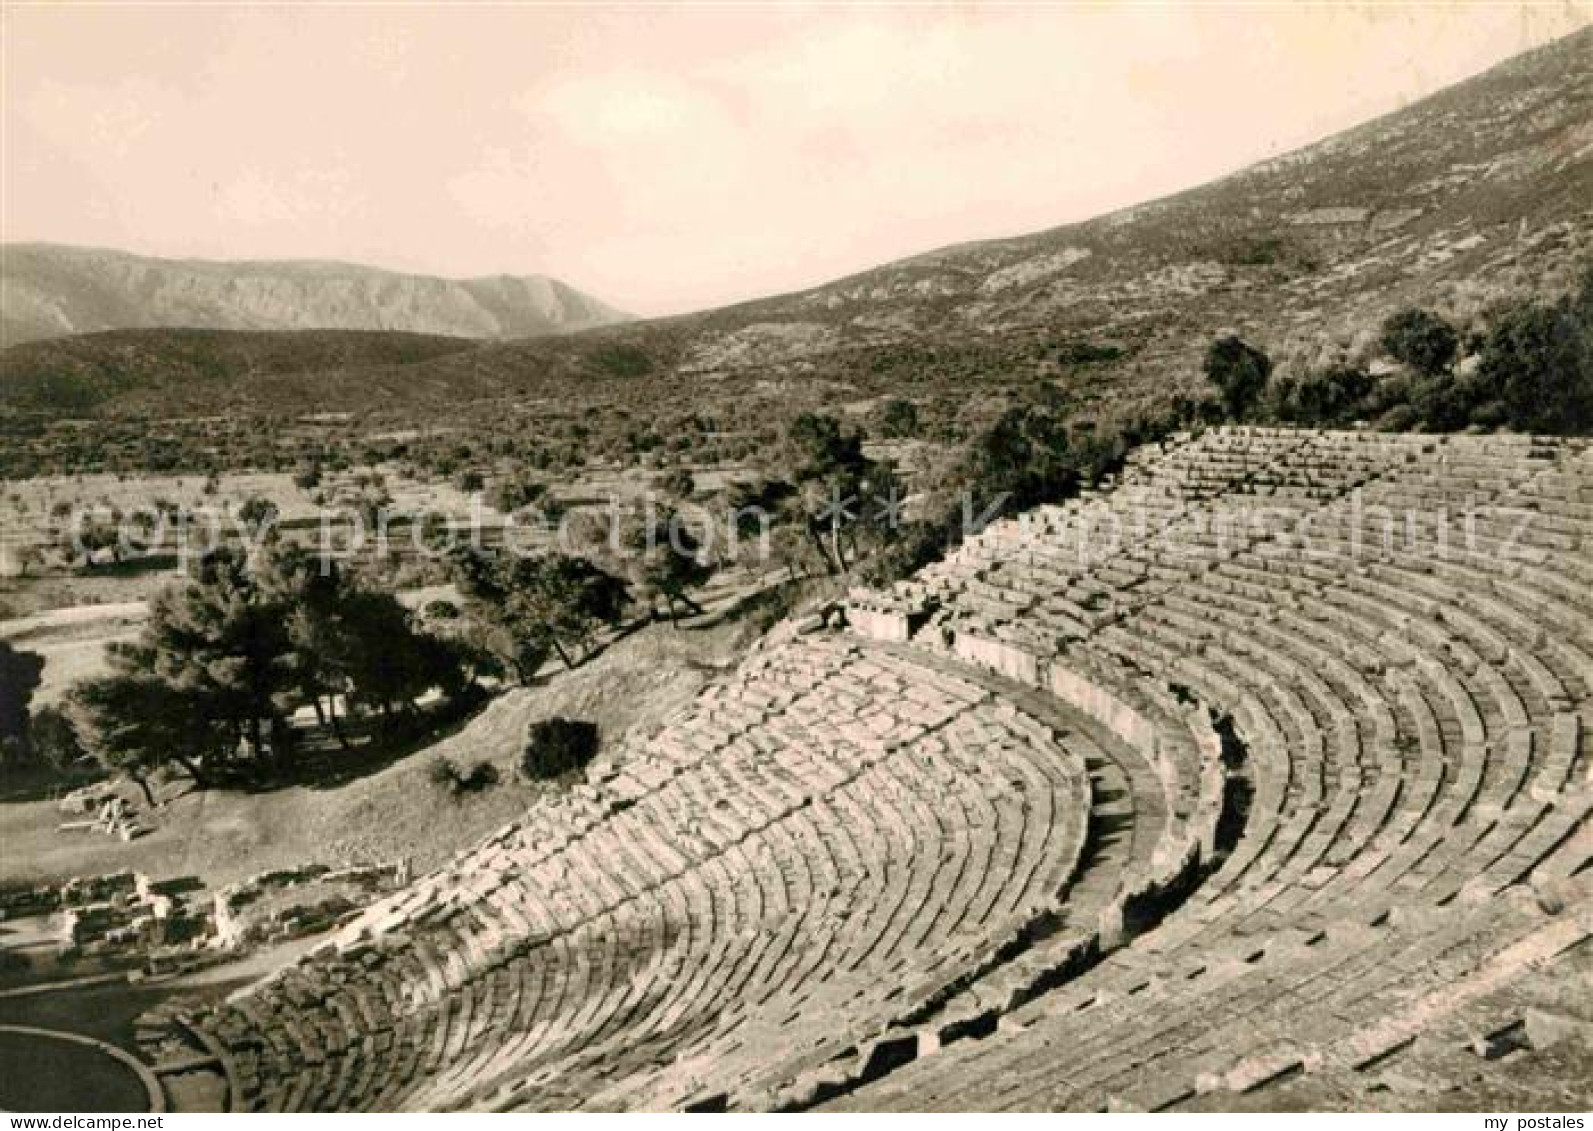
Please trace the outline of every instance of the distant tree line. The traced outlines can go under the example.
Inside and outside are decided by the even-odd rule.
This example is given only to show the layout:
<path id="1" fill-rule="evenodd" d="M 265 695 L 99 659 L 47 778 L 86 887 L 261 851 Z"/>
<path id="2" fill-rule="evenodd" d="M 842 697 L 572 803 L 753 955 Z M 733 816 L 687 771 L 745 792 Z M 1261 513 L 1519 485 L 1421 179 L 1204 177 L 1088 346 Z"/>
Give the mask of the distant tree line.
<path id="1" fill-rule="evenodd" d="M 631 617 L 679 619 L 702 610 L 699 592 L 725 560 L 682 520 L 699 487 L 689 469 L 659 466 L 662 506 L 629 509 L 579 551 L 526 554 L 461 550 L 447 563 L 460 603 L 436 603 L 417 617 L 385 590 L 335 564 L 273 541 L 253 563 L 236 549 L 215 550 L 185 583 L 158 596 L 138 640 L 111 648 L 111 673 L 76 687 L 57 711 L 28 711 L 39 677 L 38 659 L 0 642 L 0 761 L 71 761 L 80 752 L 137 780 L 173 767 L 202 785 L 281 774 L 301 756 L 293 714 L 303 708 L 343 746 L 350 717 L 398 726 L 430 692 L 455 702 L 485 678 L 530 684 L 549 663 L 577 667 Z M 1035 382 L 1007 396 L 991 416 L 967 415 L 956 443 L 939 442 L 908 493 L 900 471 L 865 448 L 869 433 L 837 416 L 810 410 L 757 426 L 756 474 L 724 487 L 720 500 L 739 534 L 767 536 L 778 564 L 795 576 L 889 583 L 939 556 L 979 523 L 1009 512 L 1067 499 L 1118 467 L 1131 447 L 1182 428 L 1242 420 L 1441 431 L 1477 427 L 1565 433 L 1593 431 L 1593 274 L 1590 270 L 1571 295 L 1498 307 L 1464 328 L 1422 306 L 1395 310 L 1379 328 L 1376 356 L 1345 356 L 1308 369 L 1278 367 L 1259 345 L 1234 334 L 1212 340 L 1205 355 L 1206 396 L 1162 397 L 1123 409 L 1085 411 L 1052 381 Z M 460 490 L 481 492 L 502 511 L 552 507 L 547 478 L 510 438 L 427 449 L 449 466 Z M 925 433 L 920 401 L 890 395 L 866 411 L 873 436 L 900 442 Z M 632 420 L 629 451 L 674 448 L 673 423 Z M 1119 348 L 1067 342 L 1060 363 L 1079 369 L 1114 361 Z M 379 476 L 367 475 L 342 486 L 348 501 L 375 507 L 390 498 Z M 677 421 L 689 446 L 725 424 L 697 415 Z M 421 458 L 420 447 L 384 441 L 382 458 Z M 335 458 L 322 451 L 302 486 L 313 490 Z M 108 547 L 109 530 L 91 524 L 82 530 L 88 549 Z M 268 504 L 240 511 L 240 521 L 268 528 Z M 588 437 L 585 423 L 567 421 L 562 435 L 573 444 Z"/>

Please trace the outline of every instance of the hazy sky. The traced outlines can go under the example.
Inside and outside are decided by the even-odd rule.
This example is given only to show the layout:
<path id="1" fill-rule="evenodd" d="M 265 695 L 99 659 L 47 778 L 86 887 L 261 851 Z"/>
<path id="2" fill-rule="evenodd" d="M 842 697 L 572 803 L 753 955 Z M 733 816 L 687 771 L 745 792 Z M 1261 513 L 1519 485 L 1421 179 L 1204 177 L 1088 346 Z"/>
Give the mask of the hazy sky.
<path id="1" fill-rule="evenodd" d="M 1369 7 L 1281 5 L 868 8 L 743 6 L 727 8 L 381 6 L 225 8 L 25 6 L 4 2 L 0 231 L 6 240 L 45 239 L 174 256 L 336 258 L 446 275 L 547 272 L 639 314 L 668 313 L 796 288 L 947 243 L 1049 227 L 1188 186 L 1395 107 L 1593 19 L 1589 4 Z"/>

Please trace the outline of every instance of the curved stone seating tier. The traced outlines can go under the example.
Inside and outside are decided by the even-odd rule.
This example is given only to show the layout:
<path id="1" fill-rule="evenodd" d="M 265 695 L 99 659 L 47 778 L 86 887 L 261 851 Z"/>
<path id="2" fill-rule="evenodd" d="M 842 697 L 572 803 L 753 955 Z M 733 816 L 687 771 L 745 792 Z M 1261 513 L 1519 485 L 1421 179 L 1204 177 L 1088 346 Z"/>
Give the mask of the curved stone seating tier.
<path id="1" fill-rule="evenodd" d="M 882 990 L 894 997 L 904 985 L 917 1006 L 865 1041 L 792 1046 L 790 1025 L 769 1040 L 780 1047 L 749 1045 L 744 1030 L 734 1029 L 696 1054 L 738 1105 L 756 1107 L 801 1106 L 869 1074 L 878 1057 L 898 1058 L 990 1032 L 1004 1016 L 1146 927 L 1147 905 L 1191 881 L 1202 864 L 1212 858 L 1225 781 L 1216 735 L 1202 714 L 1170 700 L 1146 701 L 1121 674 L 1101 668 L 1045 691 L 1004 674 L 984 656 L 969 667 L 925 655 L 919 660 L 988 690 L 995 698 L 1063 728 L 1071 748 L 1081 750 L 1094 787 L 1084 864 L 1050 904 L 1034 910 L 996 946 L 981 946 L 941 964 L 953 975 L 924 978 L 919 970 Z M 679 1085 L 667 1069 L 660 1084 L 637 1074 L 587 1103 L 599 1107 L 663 1106 Z M 1007 668 L 1023 665 L 1009 650 Z"/>
<path id="2" fill-rule="evenodd" d="M 1456 952 L 1483 953 L 1491 944 L 1491 909 L 1509 906 L 1515 928 L 1585 937 L 1591 915 L 1586 867 L 1593 858 L 1593 755 L 1585 739 L 1593 710 L 1593 585 L 1583 585 L 1593 540 L 1593 467 L 1585 444 L 1514 438 L 1407 438 L 1365 449 L 1359 436 L 1316 435 L 1221 497 L 1212 488 L 1228 442 L 1189 441 L 1180 449 L 1213 506 L 1258 483 L 1328 487 L 1270 514 L 1274 524 L 1215 553 L 1197 538 L 1184 579 L 1112 604 L 1114 615 L 1057 636 L 990 612 L 977 591 L 942 585 L 932 647 L 977 653 L 987 638 L 1026 640 L 1039 682 L 1053 663 L 1075 668 L 1103 655 L 1230 717 L 1245 744 L 1249 807 L 1242 838 L 1159 928 L 1003 1020 L 1008 1034 L 907 1066 L 841 1102 L 857 1107 L 955 1105 L 974 1094 L 999 1106 L 1168 1106 L 1214 1088 L 1246 1089 L 1331 1062 L 1335 1046 L 1376 1013 L 1337 1007 L 1325 1018 L 1296 991 L 1297 963 L 1280 983 L 1265 974 L 1267 953 L 1304 943 L 1334 991 L 1377 1000 L 1376 980 L 1361 968 L 1388 947 L 1429 945 L 1422 931 L 1439 922 Z M 1401 992 L 1443 994 L 1436 968 L 1414 962 L 1389 984 Z M 1437 514 L 1458 498 L 1472 510 L 1441 540 Z M 1531 889 L 1552 888 L 1560 916 L 1544 916 Z M 1011 606 L 1044 609 L 1048 580 L 1035 575 L 1036 594 Z M 1012 579 L 1036 552 L 1012 538 Z M 1170 466 L 1166 457 L 1130 468 L 1140 478 Z M 1346 450 L 1338 463 L 1317 453 L 1338 444 Z M 1255 1000 L 1229 1013 L 1229 1002 L 1243 993 Z"/>
<path id="3" fill-rule="evenodd" d="M 319 952 L 222 1006 L 187 1018 L 225 1059 L 237 1106 L 298 1108 L 1015 1107 L 1200 1107 L 1204 1093 L 1279 1088 L 1309 1072 L 1352 1084 L 1427 1034 L 1450 1034 L 1467 1011 L 1492 1016 L 1519 981 L 1550 976 L 1593 936 L 1593 446 L 1538 437 L 1419 436 L 1234 428 L 1180 436 L 1131 454 L 1118 477 L 1070 502 L 992 524 L 909 582 L 849 598 L 850 635 L 804 637 L 762 649 L 654 734 L 623 742 L 558 803 L 541 806 L 444 870 L 370 909 Z"/>
<path id="4" fill-rule="evenodd" d="M 1089 848 L 1097 806 L 1092 778 L 1108 782 L 1099 820 L 1110 826 L 1136 759 L 1106 731 L 1046 700 L 1044 721 L 945 661 L 846 639 L 805 637 L 758 654 L 654 736 L 626 744 L 561 803 L 543 806 L 437 874 L 366 912 L 320 951 L 216 1009 L 188 1017 L 226 1051 L 239 1082 L 241 1108 L 494 1107 L 687 1103 L 696 1094 L 778 1087 L 956 994 L 1058 913 L 1068 892 L 1083 885 L 1107 905 L 1134 859 L 1130 851 Z"/>
<path id="5" fill-rule="evenodd" d="M 1231 558 L 1332 500 L 1353 492 L 1435 449 L 1441 441 L 1428 437 L 1370 437 L 1261 429 L 1228 429 L 1166 446 L 1155 463 L 1133 463 L 1111 492 L 1092 492 L 1062 507 L 1043 507 L 983 529 L 946 558 L 889 594 L 853 601 L 862 617 L 892 621 L 895 640 L 908 636 L 903 605 L 931 600 L 946 607 L 932 622 L 937 630 L 954 628 L 953 620 L 986 629 L 1019 620 L 1036 621 L 1050 637 L 1079 638 L 1128 610 L 1182 583 L 1214 561 Z"/>
<path id="6" fill-rule="evenodd" d="M 1196 963 L 1127 973 L 1101 968 L 1095 985 L 1076 984 L 1019 1012 L 1003 1040 L 969 1042 L 946 1049 L 932 1060 L 915 1063 L 835 1103 L 856 1110 L 956 1108 L 976 1093 L 982 1108 L 1047 1110 L 1162 1109 L 1195 1100 L 1204 1091 L 1251 1091 L 1302 1072 L 1366 1069 L 1467 1005 L 1541 969 L 1593 937 L 1586 884 L 1581 885 L 1576 910 L 1547 917 L 1527 899 L 1498 900 L 1479 907 L 1438 909 L 1373 926 L 1338 923 L 1317 931 L 1282 931 L 1231 950 L 1207 952 Z"/>

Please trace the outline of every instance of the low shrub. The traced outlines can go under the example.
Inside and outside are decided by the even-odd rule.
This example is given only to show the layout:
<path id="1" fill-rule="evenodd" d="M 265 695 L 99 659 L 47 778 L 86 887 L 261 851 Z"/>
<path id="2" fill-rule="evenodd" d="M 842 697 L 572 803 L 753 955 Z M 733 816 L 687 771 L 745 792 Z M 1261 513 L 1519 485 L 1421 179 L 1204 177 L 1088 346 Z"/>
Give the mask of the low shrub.
<path id="1" fill-rule="evenodd" d="M 525 747 L 521 757 L 520 768 L 522 775 L 531 780 L 549 780 L 580 769 L 595 757 L 600 747 L 600 736 L 597 726 L 589 721 L 556 717 L 532 723 L 528 728 Z"/>

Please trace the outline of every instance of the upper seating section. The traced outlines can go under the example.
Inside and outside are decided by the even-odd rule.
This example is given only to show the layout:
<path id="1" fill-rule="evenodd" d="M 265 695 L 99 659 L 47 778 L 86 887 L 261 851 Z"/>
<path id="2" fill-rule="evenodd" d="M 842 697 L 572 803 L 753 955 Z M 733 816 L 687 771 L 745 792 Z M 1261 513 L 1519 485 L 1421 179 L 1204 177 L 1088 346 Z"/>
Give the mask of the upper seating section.
<path id="1" fill-rule="evenodd" d="M 1336 433 L 1257 434 L 1226 430 L 1183 442 L 1155 462 L 1132 461 L 1123 484 L 1162 500 L 1164 521 L 1099 565 L 1056 536 L 1066 525 L 999 524 L 959 566 L 942 570 L 932 591 L 901 587 L 880 606 L 915 618 L 914 643 L 1051 684 L 1082 666 L 1118 665 L 1150 688 L 1172 687 L 1230 718 L 1244 746 L 1248 817 L 1234 848 L 1160 927 L 1013 1017 L 1007 1039 L 957 1045 L 849 1097 L 855 1107 L 948 1105 L 974 1094 L 1011 1107 L 1176 1106 L 1208 1090 L 1245 1090 L 1358 1053 L 1350 1068 L 1380 1064 L 1450 1012 L 1582 944 L 1593 930 L 1590 725 L 1593 721 L 1593 507 L 1593 465 L 1585 442 L 1522 437 L 1381 437 Z M 1056 593 L 1106 588 L 1090 618 L 1057 614 Z M 1234 471 L 1255 447 L 1274 453 L 1268 466 Z M 1210 537 L 1224 517 L 1240 536 Z M 920 600 L 937 602 L 932 617 L 912 608 Z M 1065 560 L 1047 573 L 1026 563 Z"/>

